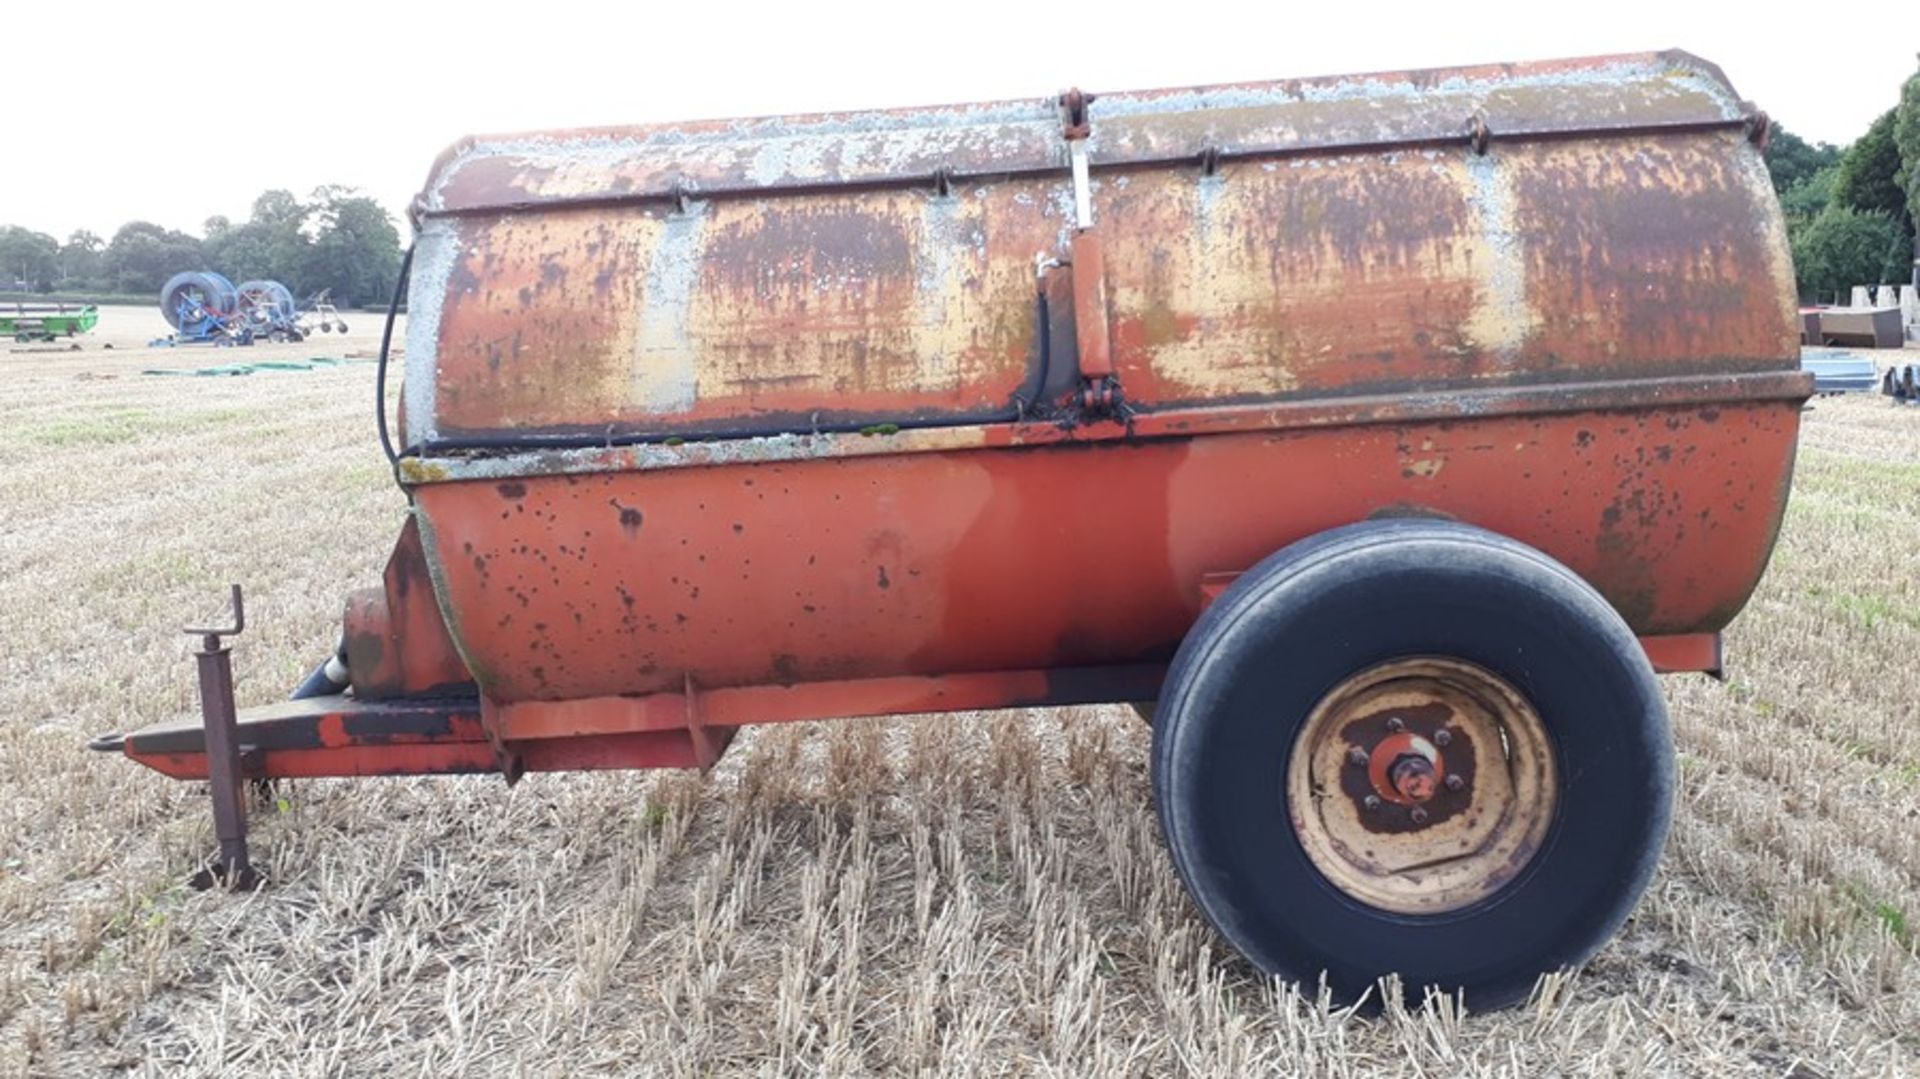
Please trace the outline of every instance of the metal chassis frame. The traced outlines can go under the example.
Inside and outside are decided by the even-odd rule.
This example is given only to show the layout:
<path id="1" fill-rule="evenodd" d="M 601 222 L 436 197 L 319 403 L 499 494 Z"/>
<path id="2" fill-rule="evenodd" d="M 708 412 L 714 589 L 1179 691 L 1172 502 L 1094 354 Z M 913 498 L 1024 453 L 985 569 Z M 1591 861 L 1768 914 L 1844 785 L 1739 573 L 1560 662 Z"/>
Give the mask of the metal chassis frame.
<path id="1" fill-rule="evenodd" d="M 1149 701 L 1157 698 L 1167 667 L 1158 663 L 699 688 L 688 678 L 680 691 L 637 696 L 499 703 L 474 692 L 364 700 L 347 693 L 291 700 L 239 712 L 235 705 L 229 638 L 245 628 L 241 588 L 232 588 L 232 625 L 188 629 L 202 640 L 196 652 L 203 716 L 94 741 L 92 749 L 117 752 L 173 778 L 208 780 L 219 853 L 189 881 L 197 888 L 255 889 L 266 880 L 249 856 L 246 814 L 247 785 L 283 778 L 498 773 L 514 784 L 526 773 L 649 768 L 707 769 L 716 764 L 741 726 L 767 723 L 998 709 Z M 1639 638 L 1656 672 L 1702 671 L 1718 678 L 1722 664 L 1719 633 Z M 1211 604 L 1239 574 L 1214 572 L 1200 581 L 1203 604 Z"/>

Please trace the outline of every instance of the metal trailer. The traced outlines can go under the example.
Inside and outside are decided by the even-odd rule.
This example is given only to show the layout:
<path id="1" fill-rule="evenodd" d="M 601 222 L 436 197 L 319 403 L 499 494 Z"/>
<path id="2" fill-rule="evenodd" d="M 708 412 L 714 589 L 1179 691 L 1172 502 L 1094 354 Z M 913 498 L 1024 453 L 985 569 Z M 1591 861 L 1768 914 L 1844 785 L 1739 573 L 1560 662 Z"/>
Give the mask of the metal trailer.
<path id="1" fill-rule="evenodd" d="M 225 626 L 200 630 L 204 716 L 95 743 L 183 780 L 212 776 L 224 880 L 250 883 L 239 783 L 273 777 L 711 767 L 744 725 L 792 720 L 1131 701 L 1152 718 L 1152 784 L 1170 855 L 1197 905 L 1225 940 L 1264 970 L 1354 999 L 1389 971 L 1487 1008 L 1522 1000 L 1538 974 L 1581 962 L 1621 924 L 1651 877 L 1669 821 L 1674 751 L 1654 672 L 1721 671 L 1723 633 L 1759 581 L 1781 521 L 1809 374 L 1800 370 L 1793 278 L 1781 215 L 1760 154 L 1767 126 L 1711 65 L 1680 52 L 975 105 L 466 139 L 440 156 L 417 203 L 396 469 L 408 510 L 382 584 L 348 598 L 343 645 L 290 701 L 233 715 Z"/>
<path id="2" fill-rule="evenodd" d="M 60 337 L 70 337 L 92 331 L 98 320 L 98 308 L 93 304 L 42 303 L 0 303 L 0 337 L 10 337 L 21 343 L 36 341 L 53 341 Z"/>

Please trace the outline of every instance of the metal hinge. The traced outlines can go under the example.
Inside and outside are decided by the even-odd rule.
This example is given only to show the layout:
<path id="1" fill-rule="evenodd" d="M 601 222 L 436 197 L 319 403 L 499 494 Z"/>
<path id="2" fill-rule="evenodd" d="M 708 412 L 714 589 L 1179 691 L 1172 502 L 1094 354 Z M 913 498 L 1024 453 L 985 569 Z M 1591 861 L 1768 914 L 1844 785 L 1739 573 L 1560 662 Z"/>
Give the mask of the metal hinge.
<path id="1" fill-rule="evenodd" d="M 1095 97 L 1076 88 L 1059 95 L 1063 137 L 1067 143 L 1074 195 L 1074 229 L 1070 254 L 1079 373 L 1081 377 L 1080 406 L 1084 412 L 1102 414 L 1117 411 L 1122 395 L 1112 367 L 1103 246 L 1094 226 L 1091 198 L 1088 147 L 1091 125 L 1088 107 Z"/>
<path id="2" fill-rule="evenodd" d="M 1074 193 L 1075 227 L 1079 230 L 1089 229 L 1093 225 L 1091 204 L 1089 166 L 1086 143 L 1092 131 L 1088 115 L 1088 105 L 1094 98 L 1075 87 L 1060 95 L 1059 102 L 1062 114 L 1062 137 L 1067 141 Z"/>

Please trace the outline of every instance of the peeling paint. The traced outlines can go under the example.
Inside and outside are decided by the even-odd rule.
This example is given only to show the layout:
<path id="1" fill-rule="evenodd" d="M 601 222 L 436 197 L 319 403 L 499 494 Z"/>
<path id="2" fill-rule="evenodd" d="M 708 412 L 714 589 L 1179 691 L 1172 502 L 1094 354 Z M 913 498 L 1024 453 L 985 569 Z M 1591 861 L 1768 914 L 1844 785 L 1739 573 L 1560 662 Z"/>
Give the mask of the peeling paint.
<path id="1" fill-rule="evenodd" d="M 632 398 L 645 413 L 679 415 L 695 405 L 700 375 L 700 354 L 689 333 L 695 289 L 701 274 L 702 237 L 706 218 L 706 203 L 692 202 L 687 213 L 669 216 L 659 234 L 644 279 L 643 304 L 634 345 L 631 388 Z"/>
<path id="2" fill-rule="evenodd" d="M 1467 159 L 1465 173 L 1470 186 L 1468 201 L 1476 214 L 1475 253 L 1478 257 L 1476 303 L 1466 329 L 1473 344 L 1509 360 L 1527 343 L 1540 321 L 1530 306 L 1526 290 L 1527 269 L 1525 241 L 1515 224 L 1515 198 L 1501 160 L 1482 154 Z"/>
<path id="3" fill-rule="evenodd" d="M 404 377 L 405 397 L 400 436 L 407 443 L 432 439 L 437 435 L 436 414 L 439 367 L 437 362 L 443 304 L 449 295 L 451 275 L 461 253 L 454 223 L 449 221 L 425 221 L 415 239 L 408 293 Z"/>

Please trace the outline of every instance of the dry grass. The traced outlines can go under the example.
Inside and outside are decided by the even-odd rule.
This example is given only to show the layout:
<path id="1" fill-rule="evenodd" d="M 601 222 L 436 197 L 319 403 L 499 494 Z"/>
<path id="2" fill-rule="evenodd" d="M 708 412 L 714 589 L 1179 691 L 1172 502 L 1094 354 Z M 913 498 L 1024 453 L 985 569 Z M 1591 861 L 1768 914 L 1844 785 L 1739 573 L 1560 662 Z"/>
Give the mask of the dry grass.
<path id="1" fill-rule="evenodd" d="M 197 381 L 134 376 L 152 357 L 124 352 L 0 357 L 0 608 L 6 611 L 0 657 L 0 1074 L 79 1074 L 113 1070 L 291 1074 L 892 1073 L 1721 1074 L 1875 1075 L 1920 1071 L 1920 690 L 1920 415 L 1871 400 L 1819 403 L 1809 422 L 1793 506 L 1772 573 L 1730 638 L 1733 681 L 1667 680 L 1682 751 L 1682 803 L 1664 869 L 1627 931 L 1580 974 L 1543 984 L 1534 1005 L 1499 1015 L 1465 1015 L 1445 1000 L 1364 1019 L 1268 986 L 1216 942 L 1182 897 L 1151 820 L 1142 729 L 1128 713 L 1091 709 L 795 726 L 747 733 L 715 775 L 533 776 L 514 789 L 483 778 L 300 783 L 258 819 L 257 841 L 276 886 L 251 897 L 193 893 L 179 884 L 211 844 L 203 791 L 80 749 L 86 735 L 163 720 L 193 706 L 187 642 L 170 628 L 212 605 L 231 576 L 249 584 L 253 621 L 237 655 L 244 704 L 274 698 L 331 642 L 345 590 L 375 579 L 400 516 L 369 428 L 368 368 Z"/>

